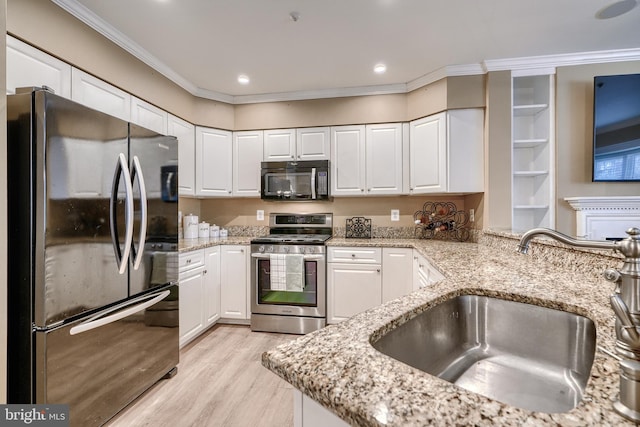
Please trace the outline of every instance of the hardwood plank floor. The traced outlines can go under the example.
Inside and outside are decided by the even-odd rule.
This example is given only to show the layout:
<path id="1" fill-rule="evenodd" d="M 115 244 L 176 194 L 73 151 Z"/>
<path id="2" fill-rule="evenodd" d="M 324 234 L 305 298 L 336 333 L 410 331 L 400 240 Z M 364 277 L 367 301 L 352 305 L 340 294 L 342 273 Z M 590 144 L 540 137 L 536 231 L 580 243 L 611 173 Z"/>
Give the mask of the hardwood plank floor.
<path id="1" fill-rule="evenodd" d="M 160 381 L 110 421 L 106 426 L 113 427 L 152 426 L 157 427 L 165 426 L 178 427 L 196 426 L 209 427 L 246 427 L 250 426 L 271 427 L 285 427 L 293 425 L 292 386 L 262 366 L 260 361 L 262 352 L 295 338 L 295 335 L 251 332 L 249 327 L 234 325 L 217 325 L 181 350 L 177 375 L 170 379 Z"/>

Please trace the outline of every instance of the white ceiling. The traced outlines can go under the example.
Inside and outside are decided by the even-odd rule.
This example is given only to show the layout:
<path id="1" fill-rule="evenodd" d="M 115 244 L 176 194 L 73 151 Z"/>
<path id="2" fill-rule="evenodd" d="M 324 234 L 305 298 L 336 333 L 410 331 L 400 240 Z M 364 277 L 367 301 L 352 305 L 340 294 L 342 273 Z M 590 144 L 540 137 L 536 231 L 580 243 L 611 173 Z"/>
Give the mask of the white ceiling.
<path id="1" fill-rule="evenodd" d="M 297 99 L 352 94 L 403 92 L 447 75 L 478 74 L 495 67 L 534 63 L 514 59 L 535 56 L 540 63 L 548 63 L 548 56 L 618 50 L 634 59 L 640 59 L 640 6 L 621 16 L 610 19 L 596 19 L 596 13 L 618 0 L 161 0 L 52 0 L 120 45 L 195 95 L 236 103 L 262 99 Z M 380 62 L 387 64 L 387 72 L 382 75 L 373 74 L 373 66 Z M 236 81 L 239 74 L 246 74 L 252 81 L 244 87 Z M 290 18 L 292 11 L 300 14 L 297 22 Z"/>

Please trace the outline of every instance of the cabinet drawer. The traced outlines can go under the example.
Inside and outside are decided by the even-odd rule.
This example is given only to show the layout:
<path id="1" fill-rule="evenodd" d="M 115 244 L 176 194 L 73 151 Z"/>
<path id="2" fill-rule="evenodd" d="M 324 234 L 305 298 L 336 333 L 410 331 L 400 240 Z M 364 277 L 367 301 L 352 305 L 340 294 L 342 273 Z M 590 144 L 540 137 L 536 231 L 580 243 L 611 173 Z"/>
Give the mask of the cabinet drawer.
<path id="1" fill-rule="evenodd" d="M 352 263 L 367 264 L 381 264 L 382 258 L 382 253 L 381 248 L 359 247 L 328 247 L 328 262 Z"/>
<path id="2" fill-rule="evenodd" d="M 191 251 L 179 254 L 179 272 L 181 273 L 204 265 L 204 250 L 197 250 L 195 251 Z"/>

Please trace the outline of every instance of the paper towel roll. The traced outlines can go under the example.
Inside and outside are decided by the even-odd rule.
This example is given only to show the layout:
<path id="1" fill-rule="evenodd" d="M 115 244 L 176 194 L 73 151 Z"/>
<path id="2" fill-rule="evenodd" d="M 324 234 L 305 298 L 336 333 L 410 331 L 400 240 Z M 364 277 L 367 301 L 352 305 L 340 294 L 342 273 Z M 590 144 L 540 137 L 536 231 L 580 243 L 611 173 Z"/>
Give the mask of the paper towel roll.
<path id="1" fill-rule="evenodd" d="M 184 220 L 183 225 L 184 239 L 198 239 L 198 216 L 190 214 L 184 216 L 183 219 Z"/>

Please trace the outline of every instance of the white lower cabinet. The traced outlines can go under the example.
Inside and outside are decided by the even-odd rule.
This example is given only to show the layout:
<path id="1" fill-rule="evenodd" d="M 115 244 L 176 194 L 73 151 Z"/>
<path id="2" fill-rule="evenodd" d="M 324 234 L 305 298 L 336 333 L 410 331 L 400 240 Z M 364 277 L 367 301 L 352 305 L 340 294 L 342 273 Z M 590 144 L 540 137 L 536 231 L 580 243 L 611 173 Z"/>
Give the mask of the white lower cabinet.
<path id="1" fill-rule="evenodd" d="M 309 397 L 297 390 L 293 388 L 294 410 L 294 427 L 347 427 L 350 425 Z"/>
<path id="2" fill-rule="evenodd" d="M 384 303 L 408 294 L 413 291 L 413 249 L 405 248 L 382 248 L 382 303 Z"/>
<path id="3" fill-rule="evenodd" d="M 179 303 L 180 335 L 179 341 L 181 348 L 215 323 L 220 317 L 220 246 L 209 247 L 209 248 L 182 253 L 179 257 Z"/>
<path id="4" fill-rule="evenodd" d="M 428 286 L 445 278 L 443 274 L 438 270 L 423 256 L 416 250 L 413 250 L 413 289 L 416 290 Z"/>
<path id="5" fill-rule="evenodd" d="M 242 320 L 246 320 L 250 318 L 248 285 L 249 257 L 249 246 L 241 245 L 222 245 L 220 258 L 221 262 L 221 297 L 220 304 L 221 318 L 225 319 Z"/>

